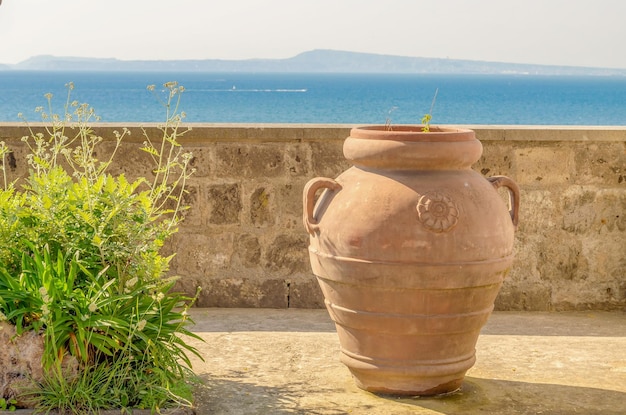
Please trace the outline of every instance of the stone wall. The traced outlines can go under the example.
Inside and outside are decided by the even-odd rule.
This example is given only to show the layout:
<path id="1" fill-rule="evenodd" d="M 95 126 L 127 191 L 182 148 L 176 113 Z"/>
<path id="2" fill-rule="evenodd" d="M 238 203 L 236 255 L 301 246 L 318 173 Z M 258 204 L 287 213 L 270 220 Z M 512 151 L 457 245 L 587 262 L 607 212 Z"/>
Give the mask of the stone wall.
<path id="1" fill-rule="evenodd" d="M 309 267 L 306 247 L 308 236 L 302 225 L 302 188 L 309 179 L 318 176 L 335 177 L 348 167 L 342 155 L 342 144 L 351 126 L 315 125 L 219 125 L 195 124 L 181 142 L 194 154 L 193 165 L 197 170 L 189 186 L 188 201 L 192 206 L 181 229 L 167 249 L 178 252 L 172 263 L 172 272 L 180 276 L 179 288 L 193 294 L 197 285 L 203 288 L 198 305 L 208 307 L 245 307 L 312 308 L 323 307 L 323 298 Z M 484 155 L 474 168 L 486 176 L 506 175 L 517 181 L 521 189 L 521 211 L 516 243 L 516 261 L 495 304 L 498 310 L 626 309 L 626 128 L 597 128 L 472 126 L 484 147 Z M 130 125 L 132 133 L 116 160 L 115 171 L 132 176 L 151 174 L 137 147 L 143 141 L 138 125 Z M 15 152 L 7 162 L 13 175 L 26 173 L 23 145 L 18 138 L 28 133 L 22 125 L 0 124 L 0 136 Z M 96 126 L 95 131 L 109 141 L 121 125 L 104 124 Z M 149 126 L 147 132 L 157 134 L 156 127 Z"/>

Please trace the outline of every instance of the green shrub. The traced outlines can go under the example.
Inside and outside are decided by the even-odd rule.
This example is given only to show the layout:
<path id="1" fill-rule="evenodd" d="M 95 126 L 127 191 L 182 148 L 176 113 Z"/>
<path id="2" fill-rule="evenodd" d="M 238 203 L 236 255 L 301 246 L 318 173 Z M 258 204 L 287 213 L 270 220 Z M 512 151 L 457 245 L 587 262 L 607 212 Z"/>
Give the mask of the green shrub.
<path id="1" fill-rule="evenodd" d="M 166 109 L 166 123 L 160 127 L 162 136 L 156 141 L 144 132 L 143 152 L 154 163 L 152 176 L 129 181 L 124 175 L 112 176 L 106 172 L 127 131 L 116 133 L 116 146 L 109 160 L 99 161 L 95 156 L 103 139 L 95 135 L 88 124 L 97 117 L 91 107 L 70 100 L 73 84 L 69 84 L 64 116 L 54 115 L 48 94 L 48 110 L 38 109 L 47 125 L 46 134 L 33 132 L 22 140 L 29 146 L 29 174 L 21 186 L 7 182 L 4 159 L 9 150 L 4 143 L 0 143 L 4 188 L 0 190 L 0 316 L 15 325 L 18 333 L 32 329 L 44 336 L 44 359 L 45 379 L 31 394 L 40 407 L 73 413 L 111 406 L 152 408 L 189 403 L 191 396 L 188 381 L 193 378 L 188 353 L 198 354 L 196 349 L 186 344 L 181 335 L 199 338 L 186 328 L 191 322 L 186 313 L 195 298 L 171 291 L 176 279 L 164 277 L 171 257 L 162 257 L 160 250 L 166 240 L 176 232 L 185 206 L 181 203 L 187 180 L 193 172 L 189 166 L 191 154 L 184 151 L 177 139 L 187 130 L 180 128 L 184 114 L 177 112 L 182 88 L 173 82 L 164 84 L 168 95 L 163 102 Z M 77 360 L 79 376 L 66 376 L 60 365 L 68 356 Z"/>

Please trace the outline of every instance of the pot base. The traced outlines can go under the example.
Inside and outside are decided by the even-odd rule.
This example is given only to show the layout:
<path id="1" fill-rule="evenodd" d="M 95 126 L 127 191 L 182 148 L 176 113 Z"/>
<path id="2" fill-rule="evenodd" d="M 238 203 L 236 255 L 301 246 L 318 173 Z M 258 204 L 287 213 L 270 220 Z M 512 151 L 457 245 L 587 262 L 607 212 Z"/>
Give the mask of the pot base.
<path id="1" fill-rule="evenodd" d="M 355 375 L 353 371 L 353 377 L 357 386 L 361 389 L 378 395 L 401 396 L 415 396 L 428 397 L 446 395 L 456 392 L 461 388 L 463 381 L 464 375 L 459 379 L 453 379 L 447 382 L 433 386 L 428 385 L 434 382 L 422 382 L 413 379 L 409 381 L 401 382 L 387 379 L 383 380 L 379 379 L 377 374 L 376 379 L 364 378 L 361 374 Z"/>
<path id="2" fill-rule="evenodd" d="M 407 396 L 432 396 L 452 393 L 460 388 L 468 369 L 473 366 L 475 359 L 474 355 L 463 361 L 441 365 L 425 365 L 383 366 L 373 362 L 367 363 L 353 357 L 342 350 L 341 360 L 349 369 L 358 387 L 372 393 L 384 395 Z"/>

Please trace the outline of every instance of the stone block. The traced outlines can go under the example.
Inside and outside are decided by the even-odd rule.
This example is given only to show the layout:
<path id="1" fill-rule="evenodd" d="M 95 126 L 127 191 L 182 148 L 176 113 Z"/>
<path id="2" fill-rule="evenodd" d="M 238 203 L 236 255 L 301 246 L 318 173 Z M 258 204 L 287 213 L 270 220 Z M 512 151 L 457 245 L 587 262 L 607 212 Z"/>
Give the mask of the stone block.
<path id="1" fill-rule="evenodd" d="M 562 209 L 563 213 L 562 228 L 570 232 L 580 234 L 591 232 L 599 232 L 603 229 L 610 232 L 615 230 L 622 232 L 626 231 L 626 191 L 626 187 L 622 189 L 604 189 L 593 186 L 572 186 L 565 190 L 562 197 Z"/>
<path id="2" fill-rule="evenodd" d="M 273 197 L 271 191 L 265 187 L 260 187 L 255 190 L 250 197 L 249 203 L 250 219 L 250 223 L 258 227 L 266 227 L 271 225 L 275 222 L 273 214 L 273 207 L 271 201 Z"/>
<path id="3" fill-rule="evenodd" d="M 540 251 L 540 247 L 545 241 L 545 235 L 535 234 L 529 235 L 521 234 L 517 234 L 515 238 L 514 247 L 514 259 L 512 267 L 505 280 L 505 284 L 522 284 L 529 281 L 540 285 L 545 284 L 541 279 L 539 268 L 540 257 L 538 254 Z"/>
<path id="4" fill-rule="evenodd" d="M 285 163 L 284 146 L 270 143 L 264 145 L 256 144 L 219 143 L 216 148 L 215 173 L 217 177 L 254 179 L 261 178 L 274 178 L 285 174 Z"/>
<path id="5" fill-rule="evenodd" d="M 41 365 L 41 361 L 43 354 L 43 338 L 32 331 L 28 331 L 18 337 L 14 326 L 5 322 L 0 322 L 0 343 L 3 347 L 0 348 L 0 397 L 7 398 L 15 398 L 19 399 L 20 406 L 26 403 L 18 396 L 24 392 L 25 388 L 32 387 L 30 383 L 31 379 L 37 381 L 42 379 L 43 375 L 43 370 Z"/>
<path id="6" fill-rule="evenodd" d="M 243 207 L 240 188 L 238 184 L 219 184 L 209 186 L 207 190 L 207 198 L 205 202 L 209 206 L 208 219 L 208 223 L 221 225 L 239 223 L 240 219 L 240 215 Z"/>
<path id="7" fill-rule="evenodd" d="M 299 145 L 289 145 L 285 146 L 285 159 L 284 157 L 285 166 L 284 166 L 286 175 L 290 177 L 299 177 L 303 175 L 308 175 L 310 170 L 310 145 L 297 144 Z"/>
<path id="8" fill-rule="evenodd" d="M 625 280 L 626 272 L 626 232 L 612 232 L 599 234 L 595 237 L 586 237 L 582 238 L 582 256 L 588 260 L 589 268 L 587 275 L 587 279 L 595 282 L 602 286 L 614 282 L 621 282 Z M 615 285 L 614 292 L 620 290 Z"/>
<path id="9" fill-rule="evenodd" d="M 343 155 L 343 140 L 336 142 L 319 142 L 311 143 L 311 169 L 312 175 L 310 178 L 317 176 L 335 178 L 345 170 L 351 166 L 350 163 L 346 161 Z"/>
<path id="10" fill-rule="evenodd" d="M 501 175 L 507 176 L 515 180 L 515 173 L 513 163 L 515 151 L 513 143 L 497 142 L 485 141 L 487 142 L 483 142 L 483 154 L 479 160 L 474 164 L 472 168 L 486 177 Z"/>
<path id="11" fill-rule="evenodd" d="M 550 190 L 541 189 L 533 190 L 527 190 L 522 188 L 520 192 L 520 220 L 518 232 L 527 233 L 535 233 L 544 234 L 549 233 L 556 229 L 560 229 L 561 225 L 561 213 L 559 203 L 559 195 Z"/>
<path id="12" fill-rule="evenodd" d="M 276 207 L 280 212 L 283 217 L 298 218 L 298 220 L 302 216 L 303 204 L 302 198 L 304 186 L 308 180 L 304 178 L 294 178 L 293 180 L 275 185 L 276 199 Z M 297 220 L 300 224 L 303 221 Z"/>
<path id="13" fill-rule="evenodd" d="M 238 264 L 245 268 L 256 268 L 261 266 L 261 253 L 262 247 L 258 237 L 250 234 L 239 234 L 235 242 L 235 249 L 233 255 L 233 265 Z"/>
<path id="14" fill-rule="evenodd" d="M 603 310 L 609 311 L 616 310 L 622 310 L 626 309 L 626 300 L 621 292 L 621 287 L 613 282 L 609 283 L 599 283 L 596 281 L 580 281 L 573 283 L 565 283 L 561 281 L 555 281 L 552 297 L 553 307 L 553 311 L 570 311 Z M 585 293 L 584 297 L 579 296 L 581 292 Z"/>
<path id="15" fill-rule="evenodd" d="M 185 188 L 186 191 L 182 194 L 181 201 L 181 206 L 188 206 L 188 209 L 181 210 L 179 214 L 182 219 L 186 227 L 197 227 L 202 225 L 205 214 L 202 210 L 203 206 L 198 202 L 199 198 L 199 184 L 193 184 L 189 183 Z M 173 200 L 168 201 L 169 208 L 174 208 L 175 201 Z"/>
<path id="16" fill-rule="evenodd" d="M 513 165 L 514 171 L 514 175 L 513 179 L 521 186 L 527 185 L 532 186 L 540 186 L 561 185 L 573 182 L 572 178 L 575 172 L 574 151 L 571 146 L 567 146 L 563 143 L 558 143 L 551 145 L 530 145 L 526 144 L 522 147 L 515 148 Z"/>
<path id="17" fill-rule="evenodd" d="M 626 143 L 622 142 L 599 142 L 597 143 L 583 143 L 578 149 L 575 154 L 576 178 L 577 183 L 583 185 L 597 184 L 608 185 L 621 185 L 626 187 Z"/>
<path id="18" fill-rule="evenodd" d="M 214 151 L 215 145 L 200 145 L 196 144 L 189 147 L 184 147 L 188 150 L 192 152 L 192 158 L 190 161 L 189 166 L 195 170 L 193 177 L 200 178 L 208 177 L 216 173 L 214 172 L 215 166 L 215 158 Z"/>
<path id="19" fill-rule="evenodd" d="M 498 311 L 506 310 L 511 311 L 548 311 L 552 310 L 551 288 L 544 286 L 535 286 L 531 284 L 517 285 L 508 285 L 504 284 L 496 299 L 494 309 Z"/>
<path id="20" fill-rule="evenodd" d="M 44 351 L 44 344 L 43 337 L 34 331 L 26 331 L 19 336 L 14 326 L 4 321 L 0 321 L 0 366 L 0 398 L 17 400 L 17 406 L 24 408 L 34 408 L 36 403 L 26 393 L 33 388 L 35 383 L 43 380 L 44 373 L 42 365 L 42 359 Z M 62 373 L 68 376 L 75 376 L 78 372 L 78 361 L 73 357 L 66 356 L 61 364 Z"/>
<path id="21" fill-rule="evenodd" d="M 124 174 L 129 180 L 144 177 L 150 180 L 155 177 L 153 173 L 157 165 L 148 152 L 141 150 L 141 144 L 134 142 L 122 142 L 114 157 L 114 162 L 109 167 L 108 172 L 113 175 Z M 100 160 L 104 161 L 114 149 L 115 144 L 111 142 L 103 142 L 101 149 L 97 156 Z"/>
<path id="22" fill-rule="evenodd" d="M 265 279 L 254 279 L 233 277 L 229 278 L 211 279 L 205 282 L 196 304 L 200 307 L 241 307 L 284 308 L 288 308 L 288 286 L 285 280 L 269 278 Z"/>
<path id="23" fill-rule="evenodd" d="M 323 308 L 325 307 L 323 294 L 315 277 L 311 274 L 307 278 L 293 279 L 288 282 L 289 292 L 289 300 L 288 304 L 289 308 L 305 308 L 309 309 L 313 308 Z"/>
<path id="24" fill-rule="evenodd" d="M 550 285 L 554 281 L 573 281 L 587 278 L 589 271 L 589 262 L 587 258 L 583 253 L 583 245 L 582 240 L 575 235 L 559 230 L 539 244 L 537 255 L 539 256 L 538 269 L 542 280 L 551 281 Z M 560 243 L 555 243 L 556 239 Z"/>
<path id="25" fill-rule="evenodd" d="M 626 237 L 623 232 L 626 232 L 626 185 L 621 188 L 601 189 L 597 192 L 594 202 L 597 214 L 596 219 L 596 224 L 600 230 L 600 233 L 609 232 L 619 232 Z"/>
<path id="26" fill-rule="evenodd" d="M 30 152 L 24 143 L 20 141 L 10 141 L 5 143 L 10 151 L 5 157 L 5 169 L 7 176 L 7 181 L 12 181 L 19 178 L 25 178 L 28 174 L 29 168 L 26 156 Z"/>
<path id="27" fill-rule="evenodd" d="M 176 254 L 170 262 L 171 274 L 182 276 L 184 278 L 192 278 L 203 283 L 230 268 L 234 250 L 236 237 L 233 233 L 225 232 L 213 233 L 201 233 L 179 232 L 166 244 L 166 251 L 170 253 L 175 252 Z M 188 294 L 193 294 L 194 290 Z"/>
<path id="28" fill-rule="evenodd" d="M 268 247 L 264 257 L 266 268 L 272 271 L 273 275 L 288 276 L 299 273 L 306 273 L 310 272 L 309 267 L 308 248 L 308 236 L 304 231 L 300 234 L 279 234 L 272 240 Z"/>

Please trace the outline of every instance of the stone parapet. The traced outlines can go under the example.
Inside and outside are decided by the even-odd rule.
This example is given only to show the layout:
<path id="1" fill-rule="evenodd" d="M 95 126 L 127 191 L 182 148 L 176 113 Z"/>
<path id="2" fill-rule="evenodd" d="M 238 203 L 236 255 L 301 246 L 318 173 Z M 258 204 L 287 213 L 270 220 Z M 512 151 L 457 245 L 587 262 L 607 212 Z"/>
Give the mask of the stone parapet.
<path id="1" fill-rule="evenodd" d="M 191 207 L 180 230 L 166 249 L 177 252 L 172 262 L 172 273 L 180 276 L 178 287 L 193 295 L 197 286 L 202 287 L 198 305 L 204 307 L 323 308 L 323 298 L 309 267 L 307 250 L 308 236 L 302 225 L 302 188 L 308 180 L 317 176 L 335 177 L 350 166 L 342 156 L 343 140 L 349 135 L 350 125 L 272 124 L 189 124 L 193 129 L 180 140 L 194 155 L 193 162 L 196 172 L 189 184 L 187 200 Z M 516 237 L 516 260 L 496 302 L 496 308 L 502 310 L 626 309 L 626 127 L 496 126 L 465 126 L 474 129 L 484 148 L 483 156 L 473 168 L 486 176 L 505 175 L 514 179 L 521 187 L 520 225 Z M 132 133 L 117 156 L 112 173 L 125 173 L 128 177 L 151 176 L 150 168 L 138 147 L 143 140 L 140 125 L 127 123 Z M 14 178 L 26 174 L 25 148 L 19 139 L 29 131 L 23 125 L 0 123 L 0 137 L 14 152 L 6 162 Z M 94 129 L 111 149 L 113 144 L 113 130 L 122 130 L 123 124 L 96 124 Z M 155 124 L 146 124 L 148 134 L 160 134 Z"/>

